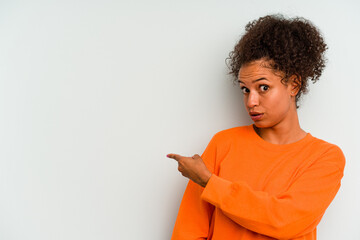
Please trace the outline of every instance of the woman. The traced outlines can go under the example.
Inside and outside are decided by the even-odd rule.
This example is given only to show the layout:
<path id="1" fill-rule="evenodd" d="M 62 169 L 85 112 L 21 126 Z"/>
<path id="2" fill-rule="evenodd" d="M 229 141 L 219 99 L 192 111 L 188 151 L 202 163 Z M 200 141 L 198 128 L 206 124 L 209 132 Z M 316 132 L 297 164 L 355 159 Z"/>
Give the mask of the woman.
<path id="1" fill-rule="evenodd" d="M 345 164 L 345 158 L 339 147 L 314 137 L 300 128 L 297 111 L 299 97 L 307 91 L 308 80 L 318 81 L 324 67 L 324 53 L 327 47 L 317 28 L 303 18 L 286 19 L 281 16 L 264 16 L 248 24 L 245 33 L 230 54 L 230 69 L 240 86 L 244 95 L 244 103 L 247 111 L 254 123 L 249 126 L 236 127 L 218 132 L 213 137 L 201 157 L 196 154 L 192 157 L 186 157 L 175 154 L 166 155 L 178 161 L 178 170 L 190 180 L 184 194 L 172 236 L 173 240 L 210 239 L 214 240 L 239 239 L 245 240 L 256 239 L 293 239 L 312 240 L 316 239 L 316 228 L 327 208 L 339 190 Z"/>

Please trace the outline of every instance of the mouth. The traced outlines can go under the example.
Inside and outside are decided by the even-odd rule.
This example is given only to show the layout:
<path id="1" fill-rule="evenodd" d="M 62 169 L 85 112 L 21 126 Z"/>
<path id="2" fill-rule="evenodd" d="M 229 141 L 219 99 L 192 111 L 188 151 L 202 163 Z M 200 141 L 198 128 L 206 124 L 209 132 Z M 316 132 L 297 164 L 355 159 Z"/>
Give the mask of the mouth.
<path id="1" fill-rule="evenodd" d="M 249 114 L 252 120 L 254 121 L 258 121 L 262 118 L 264 114 L 262 113 L 254 112 L 250 112 Z"/>

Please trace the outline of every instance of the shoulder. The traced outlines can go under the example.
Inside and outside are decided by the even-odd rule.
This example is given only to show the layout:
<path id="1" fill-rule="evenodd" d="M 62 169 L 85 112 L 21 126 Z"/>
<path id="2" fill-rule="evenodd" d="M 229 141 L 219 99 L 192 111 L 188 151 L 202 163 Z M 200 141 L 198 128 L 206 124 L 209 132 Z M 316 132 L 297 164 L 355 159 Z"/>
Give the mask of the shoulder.
<path id="1" fill-rule="evenodd" d="M 333 153 L 339 154 L 343 154 L 341 148 L 335 144 L 329 142 L 319 138 L 315 137 L 311 135 L 312 139 L 311 143 L 313 148 L 321 149 L 324 154 L 328 152 Z"/>
<path id="2" fill-rule="evenodd" d="M 327 162 L 328 164 L 332 164 L 337 165 L 340 169 L 344 169 L 345 165 L 345 157 L 343 152 L 340 147 L 335 144 L 326 141 L 312 136 L 312 140 L 310 146 L 310 150 L 318 152 L 320 155 L 319 159 L 320 159 Z"/>
<path id="3" fill-rule="evenodd" d="M 235 139 L 244 138 L 250 134 L 250 128 L 253 126 L 249 125 L 251 126 L 241 126 L 225 129 L 215 133 L 213 137 L 213 140 L 217 142 L 224 142 L 231 141 Z"/>
<path id="4" fill-rule="evenodd" d="M 244 136 L 250 133 L 250 128 L 253 126 L 251 125 L 247 126 L 241 126 L 230 128 L 223 130 L 222 130 L 218 132 L 213 136 L 216 136 L 218 138 L 226 138 L 234 136 Z"/>
<path id="5" fill-rule="evenodd" d="M 220 149 L 227 149 L 231 146 L 235 144 L 241 144 L 247 140 L 251 134 L 251 130 L 252 126 L 251 125 L 249 126 L 242 126 L 225 129 L 215 133 L 212 138 L 210 142 L 210 146 L 215 146 Z"/>

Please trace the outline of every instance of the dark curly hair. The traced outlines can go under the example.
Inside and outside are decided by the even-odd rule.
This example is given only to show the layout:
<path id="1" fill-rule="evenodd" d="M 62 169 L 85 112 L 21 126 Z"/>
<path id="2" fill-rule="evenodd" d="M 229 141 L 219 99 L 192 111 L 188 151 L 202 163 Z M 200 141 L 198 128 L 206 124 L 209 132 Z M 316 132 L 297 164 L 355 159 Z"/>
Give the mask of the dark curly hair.
<path id="1" fill-rule="evenodd" d="M 270 68 L 283 73 L 282 83 L 286 84 L 290 76 L 296 75 L 300 81 L 301 85 L 296 98 L 296 107 L 300 96 L 308 91 L 308 82 L 309 78 L 314 84 L 319 79 L 325 66 L 326 60 L 324 56 L 327 46 L 319 30 L 308 20 L 298 17 L 290 19 L 286 19 L 283 15 L 278 14 L 276 15 L 268 15 L 252 21 L 246 25 L 244 34 L 231 52 L 226 60 L 227 65 L 231 71 L 228 73 L 235 77 L 234 82 L 238 82 L 238 74 L 242 65 L 261 59 L 267 60 Z"/>

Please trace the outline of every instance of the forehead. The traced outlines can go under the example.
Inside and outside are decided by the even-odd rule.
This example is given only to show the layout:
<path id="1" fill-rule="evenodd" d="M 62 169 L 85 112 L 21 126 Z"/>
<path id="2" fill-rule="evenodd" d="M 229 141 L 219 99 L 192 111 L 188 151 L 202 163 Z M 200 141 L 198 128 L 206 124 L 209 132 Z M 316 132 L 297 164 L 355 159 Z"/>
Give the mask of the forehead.
<path id="1" fill-rule="evenodd" d="M 275 72 L 270 66 L 269 62 L 264 60 L 257 60 L 252 62 L 251 62 L 244 65 L 240 68 L 238 76 L 238 79 L 242 81 L 243 80 L 251 80 L 254 78 L 264 77 L 270 80 L 271 78 L 275 78 L 279 77 L 279 74 L 275 74 Z"/>

